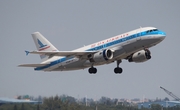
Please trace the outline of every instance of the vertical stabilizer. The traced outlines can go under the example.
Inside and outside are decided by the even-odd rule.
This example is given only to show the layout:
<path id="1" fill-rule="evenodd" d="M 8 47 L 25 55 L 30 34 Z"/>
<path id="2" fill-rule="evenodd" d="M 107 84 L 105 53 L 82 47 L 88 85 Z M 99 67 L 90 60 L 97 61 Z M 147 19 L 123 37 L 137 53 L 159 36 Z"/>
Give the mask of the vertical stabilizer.
<path id="1" fill-rule="evenodd" d="M 34 41 L 37 49 L 39 51 L 58 51 L 58 49 L 49 42 L 42 34 L 38 32 L 34 32 L 32 35 Z M 43 61 L 47 60 L 49 56 L 44 55 L 40 55 L 40 57 Z"/>

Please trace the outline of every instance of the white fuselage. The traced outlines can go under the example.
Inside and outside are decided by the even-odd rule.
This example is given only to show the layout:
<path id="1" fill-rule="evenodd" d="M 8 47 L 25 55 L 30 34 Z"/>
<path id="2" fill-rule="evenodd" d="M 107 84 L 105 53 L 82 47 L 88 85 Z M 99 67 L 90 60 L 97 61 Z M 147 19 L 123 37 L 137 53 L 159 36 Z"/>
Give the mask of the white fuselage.
<path id="1" fill-rule="evenodd" d="M 69 57 L 63 57 L 55 56 L 51 58 L 44 62 L 42 63 L 50 63 L 47 65 L 42 67 L 38 67 L 34 69 L 36 70 L 51 71 L 62 71 L 73 70 L 82 69 L 93 66 L 107 64 L 116 61 L 116 60 L 125 59 L 132 54 L 143 49 L 152 47 L 162 41 L 165 37 L 166 36 L 164 32 L 160 31 L 153 27 L 144 27 L 146 28 L 141 28 L 128 32 L 124 33 L 120 35 L 91 44 L 78 49 L 72 51 L 98 51 L 96 52 L 102 51 L 105 49 L 109 49 L 113 50 L 113 58 L 109 60 L 105 60 L 100 62 L 90 62 L 88 58 L 71 56 Z M 151 30 L 153 31 L 148 31 Z"/>

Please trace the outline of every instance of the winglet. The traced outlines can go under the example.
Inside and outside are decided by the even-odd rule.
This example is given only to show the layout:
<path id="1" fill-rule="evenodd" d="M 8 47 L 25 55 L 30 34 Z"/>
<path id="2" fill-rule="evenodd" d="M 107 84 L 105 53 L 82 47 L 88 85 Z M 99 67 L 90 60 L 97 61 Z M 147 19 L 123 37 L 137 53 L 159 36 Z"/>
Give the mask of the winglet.
<path id="1" fill-rule="evenodd" d="M 26 52 L 26 56 L 31 52 L 28 51 L 24 51 Z"/>

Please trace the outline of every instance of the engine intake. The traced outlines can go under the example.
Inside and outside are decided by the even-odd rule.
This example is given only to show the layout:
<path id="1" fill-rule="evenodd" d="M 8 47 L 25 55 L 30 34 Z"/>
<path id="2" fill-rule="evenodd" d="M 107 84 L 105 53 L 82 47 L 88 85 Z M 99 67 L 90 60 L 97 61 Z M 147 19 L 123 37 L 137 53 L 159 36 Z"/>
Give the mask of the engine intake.
<path id="1" fill-rule="evenodd" d="M 109 60 L 113 58 L 113 54 L 112 50 L 108 49 L 105 49 L 105 50 L 95 53 L 90 60 L 90 62 L 100 62 Z"/>
<path id="2" fill-rule="evenodd" d="M 136 62 L 137 63 L 146 61 L 150 59 L 151 59 L 151 52 L 147 49 L 143 50 L 142 50 L 135 53 L 131 55 L 129 59 L 127 60 L 130 62 Z"/>

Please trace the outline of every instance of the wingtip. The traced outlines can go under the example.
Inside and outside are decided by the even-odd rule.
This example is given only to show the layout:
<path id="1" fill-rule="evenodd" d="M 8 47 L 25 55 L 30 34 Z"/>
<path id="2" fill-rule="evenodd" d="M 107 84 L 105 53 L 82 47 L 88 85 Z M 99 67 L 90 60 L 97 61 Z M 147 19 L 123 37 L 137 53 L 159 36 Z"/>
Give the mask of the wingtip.
<path id="1" fill-rule="evenodd" d="M 21 65 L 17 65 L 17 67 L 21 67 Z"/>

